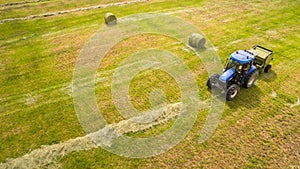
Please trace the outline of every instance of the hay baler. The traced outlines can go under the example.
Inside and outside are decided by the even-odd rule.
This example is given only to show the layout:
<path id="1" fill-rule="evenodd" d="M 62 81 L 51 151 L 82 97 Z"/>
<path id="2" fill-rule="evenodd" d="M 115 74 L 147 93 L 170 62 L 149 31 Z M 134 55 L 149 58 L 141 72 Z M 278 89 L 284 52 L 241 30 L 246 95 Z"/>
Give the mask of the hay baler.
<path id="1" fill-rule="evenodd" d="M 229 101 L 234 99 L 238 94 L 240 90 L 240 86 L 244 86 L 246 88 L 252 87 L 254 84 L 259 74 L 260 73 L 264 72 L 268 73 L 271 68 L 270 61 L 274 59 L 272 56 L 273 52 L 270 50 L 258 45 L 257 45 L 249 50 L 240 50 L 235 52 L 231 54 L 224 67 L 224 71 L 223 71 L 222 75 L 216 74 L 212 74 L 207 81 L 207 85 L 209 89 L 213 89 L 212 88 L 224 91 L 226 92 L 226 99 Z"/>

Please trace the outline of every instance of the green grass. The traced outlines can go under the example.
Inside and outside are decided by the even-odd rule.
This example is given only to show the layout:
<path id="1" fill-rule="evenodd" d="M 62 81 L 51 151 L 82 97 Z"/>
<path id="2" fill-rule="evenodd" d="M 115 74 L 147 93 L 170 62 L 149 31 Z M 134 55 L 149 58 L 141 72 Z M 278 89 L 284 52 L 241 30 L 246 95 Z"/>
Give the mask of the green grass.
<path id="1" fill-rule="evenodd" d="M 91 35 L 101 27 L 103 15 L 108 11 L 112 11 L 119 17 L 142 12 L 169 11 L 190 8 L 199 8 L 200 12 L 196 11 L 176 14 L 198 27 L 218 49 L 218 53 L 223 61 L 234 51 L 240 49 L 247 49 L 256 44 L 260 44 L 274 50 L 273 74 L 260 76 L 257 86 L 249 89 L 242 89 L 237 99 L 232 102 L 227 102 L 225 112 L 216 132 L 212 138 L 203 144 L 198 144 L 198 138 L 208 111 L 200 111 L 193 129 L 181 143 L 165 153 L 154 157 L 143 159 L 129 159 L 112 154 L 101 148 L 73 153 L 57 160 L 65 168 L 170 168 L 175 166 L 179 168 L 188 167 L 224 167 L 229 168 L 233 166 L 240 168 L 287 168 L 291 165 L 299 165 L 299 158 L 296 153 L 299 152 L 299 131 L 300 107 L 290 107 L 299 97 L 300 75 L 298 71 L 300 67 L 299 58 L 300 35 L 299 14 L 300 2 L 291 0 L 285 1 L 181 1 L 169 0 L 165 1 L 156 1 L 119 7 L 113 7 L 91 11 L 81 12 L 40 19 L 5 23 L 0 25 L 0 138 L 0 162 L 4 162 L 8 158 L 17 158 L 43 145 L 55 144 L 73 138 L 85 135 L 77 119 L 71 96 L 69 95 L 74 66 L 80 50 Z M 192 54 L 183 50 L 183 46 L 168 38 L 154 35 L 144 35 L 128 39 L 116 46 L 103 61 L 99 71 L 112 70 L 127 56 L 136 51 L 135 41 L 141 41 L 140 49 L 150 47 L 167 49 L 178 55 L 194 72 L 199 86 L 201 99 L 208 99 L 210 95 L 205 86 L 207 75 L 200 60 Z M 153 87 L 163 87 L 170 103 L 178 101 L 178 91 L 175 83 L 166 73 L 158 72 L 153 77 L 150 71 L 142 73 L 131 85 L 131 95 L 133 103 L 139 110 L 146 110 L 150 105 L 147 96 Z M 70 2 L 57 0 L 31 4 L 20 8 L 1 10 L 1 18 L 20 17 L 52 11 L 71 9 L 77 7 L 98 4 L 98 1 Z M 109 81 L 97 84 L 96 89 L 98 105 L 103 111 L 104 117 L 110 122 L 116 122 L 122 120 L 111 101 Z M 168 128 L 170 124 L 157 127 L 148 131 L 136 133 L 132 136 L 147 136 L 156 134 Z M 270 96 L 273 90 L 277 93 L 276 99 Z M 100 1 L 104 3 L 113 1 Z"/>
<path id="2" fill-rule="evenodd" d="M 100 2 L 96 0 L 81 1 L 71 0 L 65 1 L 67 0 L 44 0 L 46 1 L 38 2 L 40 3 L 35 2 L 17 5 L 9 6 L 2 7 L 1 11 L 2 15 L 1 15 L 0 19 L 8 18 L 12 18 L 25 17 L 29 15 L 36 15 L 41 14 L 66 10 L 77 8 L 87 7 L 95 5 L 112 3 L 121 2 L 125 0 L 103 0 Z M 5 4 L 10 2 L 5 2 L 7 3 L 2 3 L 0 4 Z"/>

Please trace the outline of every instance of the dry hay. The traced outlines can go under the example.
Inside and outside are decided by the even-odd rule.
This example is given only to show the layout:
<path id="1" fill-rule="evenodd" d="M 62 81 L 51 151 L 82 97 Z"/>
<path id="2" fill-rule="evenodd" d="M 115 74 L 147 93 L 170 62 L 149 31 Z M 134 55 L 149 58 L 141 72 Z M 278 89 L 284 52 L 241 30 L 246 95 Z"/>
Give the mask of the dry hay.
<path id="1" fill-rule="evenodd" d="M 56 166 L 55 160 L 59 157 L 65 156 L 72 152 L 76 152 L 80 151 L 93 149 L 99 147 L 89 138 L 95 136 L 101 139 L 103 145 L 109 146 L 113 140 L 113 138 L 117 137 L 123 134 L 129 133 L 133 133 L 146 130 L 158 125 L 164 124 L 174 119 L 179 115 L 181 107 L 181 103 L 174 103 L 166 106 L 163 111 L 159 118 L 150 123 L 136 123 L 134 118 L 147 118 L 154 112 L 148 112 L 141 116 L 122 121 L 118 123 L 114 123 L 105 127 L 94 133 L 81 137 L 73 139 L 57 144 L 44 146 L 29 153 L 21 157 L 14 159 L 7 159 L 6 163 L 0 163 L 0 168 L 39 168 L 54 164 Z M 118 133 L 118 135 L 113 135 L 114 133 Z M 111 131 L 114 130 L 114 132 Z"/>
<path id="2" fill-rule="evenodd" d="M 2 4 L 0 4 L 0 7 L 14 6 L 19 5 L 27 4 L 31 3 L 35 3 L 44 1 L 46 0 L 34 0 L 32 1 L 27 1 L 13 2 Z"/>
<path id="3" fill-rule="evenodd" d="M 191 35 L 189 39 L 189 45 L 194 48 L 198 49 L 202 49 L 206 47 L 205 46 L 206 40 L 204 36 L 196 33 L 195 33 Z"/>
<path id="4" fill-rule="evenodd" d="M 115 15 L 112 13 L 106 13 L 104 17 L 105 23 L 108 25 L 113 25 L 117 23 L 117 19 Z"/>
<path id="5" fill-rule="evenodd" d="M 56 12 L 52 12 L 43 14 L 35 15 L 31 15 L 26 17 L 18 18 L 9 18 L 1 20 L 0 19 L 0 24 L 7 22 L 20 21 L 25 20 L 29 20 L 33 19 L 46 17 L 55 16 L 63 14 L 78 12 L 83 11 L 93 10 L 101 8 L 106 8 L 114 6 L 120 6 L 132 4 L 137 3 L 146 2 L 150 0 L 133 0 L 131 1 L 121 2 L 106 4 L 99 5 L 87 7 L 79 8 L 68 10 L 60 11 Z"/>

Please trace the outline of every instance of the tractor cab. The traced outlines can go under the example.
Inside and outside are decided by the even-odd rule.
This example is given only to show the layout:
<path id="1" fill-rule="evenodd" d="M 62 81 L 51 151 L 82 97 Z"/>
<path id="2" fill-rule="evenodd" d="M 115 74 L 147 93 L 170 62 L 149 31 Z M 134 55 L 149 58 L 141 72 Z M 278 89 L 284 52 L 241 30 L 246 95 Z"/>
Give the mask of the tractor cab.
<path id="1" fill-rule="evenodd" d="M 244 84 L 244 79 L 246 75 L 253 72 L 256 68 L 253 64 L 253 63 L 255 56 L 254 54 L 246 50 L 240 50 L 235 52 L 230 55 L 230 59 L 228 60 L 227 61 L 225 65 L 223 74 L 219 77 L 219 80 L 222 81 L 228 85 L 233 84 L 231 83 L 236 83 L 240 85 Z"/>
<path id="2" fill-rule="evenodd" d="M 253 65 L 253 61 L 255 57 L 256 56 L 252 53 L 246 50 L 240 50 L 235 52 L 230 55 L 230 59 L 228 60 L 227 61 L 225 65 L 224 70 L 225 71 L 229 69 L 233 69 L 239 73 L 242 73 L 242 71 L 248 71 Z"/>

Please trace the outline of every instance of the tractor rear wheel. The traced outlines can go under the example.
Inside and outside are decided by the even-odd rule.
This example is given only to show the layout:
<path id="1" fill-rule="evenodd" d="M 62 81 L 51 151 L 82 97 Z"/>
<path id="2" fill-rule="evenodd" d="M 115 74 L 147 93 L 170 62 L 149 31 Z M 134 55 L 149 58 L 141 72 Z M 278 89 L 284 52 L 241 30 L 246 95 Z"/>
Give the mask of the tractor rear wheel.
<path id="1" fill-rule="evenodd" d="M 211 75 L 207 81 L 207 86 L 210 90 L 211 89 L 214 83 L 220 76 L 221 75 L 214 73 L 216 74 Z"/>
<path id="2" fill-rule="evenodd" d="M 271 70 L 272 66 L 271 65 L 267 65 L 264 70 L 265 73 L 267 73 Z"/>
<path id="3" fill-rule="evenodd" d="M 248 88 L 252 87 L 257 79 L 257 78 L 259 74 L 260 73 L 256 70 L 250 74 L 246 75 L 244 83 L 244 87 L 247 88 Z"/>
<path id="4" fill-rule="evenodd" d="M 226 93 L 226 99 L 229 101 L 233 100 L 238 94 L 240 90 L 240 87 L 236 84 L 231 85 L 227 90 Z"/>

